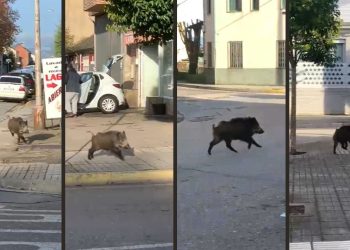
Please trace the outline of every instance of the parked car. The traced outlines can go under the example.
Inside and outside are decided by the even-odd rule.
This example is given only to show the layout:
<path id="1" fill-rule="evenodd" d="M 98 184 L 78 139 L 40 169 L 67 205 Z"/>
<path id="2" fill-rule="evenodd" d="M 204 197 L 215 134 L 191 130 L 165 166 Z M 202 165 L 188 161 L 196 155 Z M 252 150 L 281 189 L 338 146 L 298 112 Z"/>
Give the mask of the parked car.
<path id="1" fill-rule="evenodd" d="M 20 76 L 24 78 L 27 88 L 28 86 L 29 95 L 34 95 L 35 93 L 35 83 L 34 79 L 30 73 L 25 73 L 13 71 L 8 73 L 7 74 L 7 75 Z"/>
<path id="2" fill-rule="evenodd" d="M 27 86 L 26 86 L 24 77 L 18 76 L 7 75 L 3 75 L 1 76 L 0 77 L 0 99 L 6 99 L 21 100 L 25 100 L 28 98 L 29 92 Z"/>
<path id="3" fill-rule="evenodd" d="M 86 109 L 98 109 L 105 113 L 111 113 L 118 112 L 120 106 L 125 105 L 125 98 L 120 83 L 116 82 L 113 78 L 104 72 L 88 72 L 81 74 L 82 85 L 81 86 L 81 92 L 79 102 L 79 109 L 83 110 Z"/>
<path id="4" fill-rule="evenodd" d="M 120 55 L 116 55 L 109 59 L 106 65 L 104 65 L 103 70 L 99 72 L 88 72 L 80 73 L 82 82 L 81 87 L 81 92 L 79 102 L 79 110 L 98 109 L 107 114 L 117 112 L 121 106 L 125 106 L 126 102 L 122 88 L 120 83 L 113 79 L 108 73 L 112 65 L 124 57 Z"/>
<path id="5" fill-rule="evenodd" d="M 28 68 L 17 69 L 10 72 L 13 73 L 22 73 L 31 74 L 32 78 L 35 79 L 35 71 L 30 67 Z"/>

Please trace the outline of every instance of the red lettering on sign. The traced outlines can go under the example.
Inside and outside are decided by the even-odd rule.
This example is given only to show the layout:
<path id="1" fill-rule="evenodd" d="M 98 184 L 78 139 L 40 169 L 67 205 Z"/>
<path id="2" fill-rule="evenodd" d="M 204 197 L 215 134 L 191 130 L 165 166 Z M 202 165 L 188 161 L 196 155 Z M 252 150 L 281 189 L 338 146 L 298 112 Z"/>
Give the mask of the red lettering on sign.
<path id="1" fill-rule="evenodd" d="M 60 95 L 62 92 L 62 87 L 59 88 L 55 91 L 53 92 L 49 98 L 49 103 L 50 103 L 55 100 L 59 95 L 60 97 Z"/>
<path id="2" fill-rule="evenodd" d="M 61 80 L 62 78 L 62 74 L 58 73 L 58 74 L 45 75 L 45 80 L 48 81 L 57 80 Z"/>

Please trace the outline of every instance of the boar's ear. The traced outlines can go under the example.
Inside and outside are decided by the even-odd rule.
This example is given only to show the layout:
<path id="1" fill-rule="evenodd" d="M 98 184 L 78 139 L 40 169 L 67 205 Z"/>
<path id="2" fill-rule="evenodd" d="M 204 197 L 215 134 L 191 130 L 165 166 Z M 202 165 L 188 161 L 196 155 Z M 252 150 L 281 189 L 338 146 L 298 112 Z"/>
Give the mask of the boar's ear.
<path id="1" fill-rule="evenodd" d="M 126 135 L 125 131 L 121 132 L 124 134 L 122 135 Z"/>

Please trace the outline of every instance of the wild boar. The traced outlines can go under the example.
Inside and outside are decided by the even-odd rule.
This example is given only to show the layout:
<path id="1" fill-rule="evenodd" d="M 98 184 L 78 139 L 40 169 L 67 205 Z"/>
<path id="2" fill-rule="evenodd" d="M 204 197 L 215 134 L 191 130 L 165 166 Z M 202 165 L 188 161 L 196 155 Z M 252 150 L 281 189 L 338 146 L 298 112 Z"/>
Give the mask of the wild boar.
<path id="1" fill-rule="evenodd" d="M 221 121 L 216 128 L 214 123 L 213 126 L 213 139 L 210 143 L 208 150 L 208 154 L 211 155 L 211 151 L 214 146 L 224 140 L 226 144 L 226 147 L 232 151 L 237 152 L 231 145 L 232 140 L 239 140 L 244 141 L 248 143 L 248 149 L 250 149 L 252 144 L 258 147 L 262 147 L 251 137 L 255 134 L 260 134 L 264 133 L 263 129 L 260 126 L 256 118 L 248 117 L 246 118 L 234 118 L 229 121 Z"/>
<path id="2" fill-rule="evenodd" d="M 338 143 L 340 143 L 342 148 L 346 150 L 347 150 L 348 142 L 350 142 L 350 126 L 343 126 L 338 129 L 336 129 L 334 134 L 333 137 L 334 146 L 333 149 L 333 153 L 336 154 L 336 150 Z"/>
<path id="3" fill-rule="evenodd" d="M 122 160 L 124 160 L 121 149 L 130 149 L 130 146 L 127 140 L 127 137 L 125 131 L 122 132 L 118 131 L 107 131 L 109 132 L 101 133 L 97 133 L 96 135 L 92 134 L 92 138 L 91 140 L 92 144 L 91 147 L 88 152 L 88 159 L 90 160 L 94 157 L 93 155 L 95 151 L 102 150 L 107 150 L 113 152 L 116 156 Z"/>
<path id="4" fill-rule="evenodd" d="M 14 134 L 17 134 L 18 138 L 17 142 L 19 145 L 21 138 L 24 143 L 28 143 L 27 142 L 23 135 L 25 133 L 29 133 L 28 126 L 28 122 L 20 117 L 13 117 L 9 119 L 8 124 L 8 128 L 12 136 L 14 136 Z"/>

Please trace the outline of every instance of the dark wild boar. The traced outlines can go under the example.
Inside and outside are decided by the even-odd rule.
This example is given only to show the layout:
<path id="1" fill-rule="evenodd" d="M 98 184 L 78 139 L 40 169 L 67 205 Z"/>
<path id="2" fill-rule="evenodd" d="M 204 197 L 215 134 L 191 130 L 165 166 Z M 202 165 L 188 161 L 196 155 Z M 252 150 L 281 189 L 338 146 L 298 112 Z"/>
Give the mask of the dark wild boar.
<path id="1" fill-rule="evenodd" d="M 13 117 L 9 119 L 8 124 L 8 128 L 12 136 L 14 136 L 14 134 L 17 134 L 18 137 L 17 142 L 19 145 L 21 138 L 24 143 L 28 143 L 27 142 L 23 135 L 25 133 L 29 133 L 28 126 L 28 122 L 20 117 Z"/>
<path id="2" fill-rule="evenodd" d="M 221 121 L 216 128 L 213 124 L 213 139 L 210 143 L 208 150 L 208 154 L 211 155 L 211 151 L 214 146 L 222 141 L 225 141 L 226 147 L 232 151 L 237 152 L 231 145 L 231 140 L 240 140 L 248 143 L 248 149 L 250 149 L 252 144 L 258 147 L 262 147 L 251 137 L 255 134 L 260 134 L 264 133 L 263 129 L 260 126 L 256 118 L 249 117 L 245 118 L 234 118 L 229 121 Z"/>
<path id="3" fill-rule="evenodd" d="M 333 153 L 336 154 L 336 150 L 338 143 L 340 143 L 342 148 L 346 150 L 347 150 L 348 142 L 350 142 L 350 126 L 343 126 L 338 129 L 336 129 L 334 134 L 333 137 L 334 145 L 333 149 Z"/>
<path id="4" fill-rule="evenodd" d="M 107 150 L 113 152 L 116 156 L 122 160 L 124 160 L 121 149 L 130 149 L 125 131 L 121 132 L 117 131 L 107 131 L 109 132 L 101 133 L 97 133 L 96 135 L 92 134 L 92 138 L 91 140 L 92 144 L 91 147 L 88 152 L 88 159 L 90 160 L 94 157 L 93 155 L 95 151 L 102 150 Z"/>

